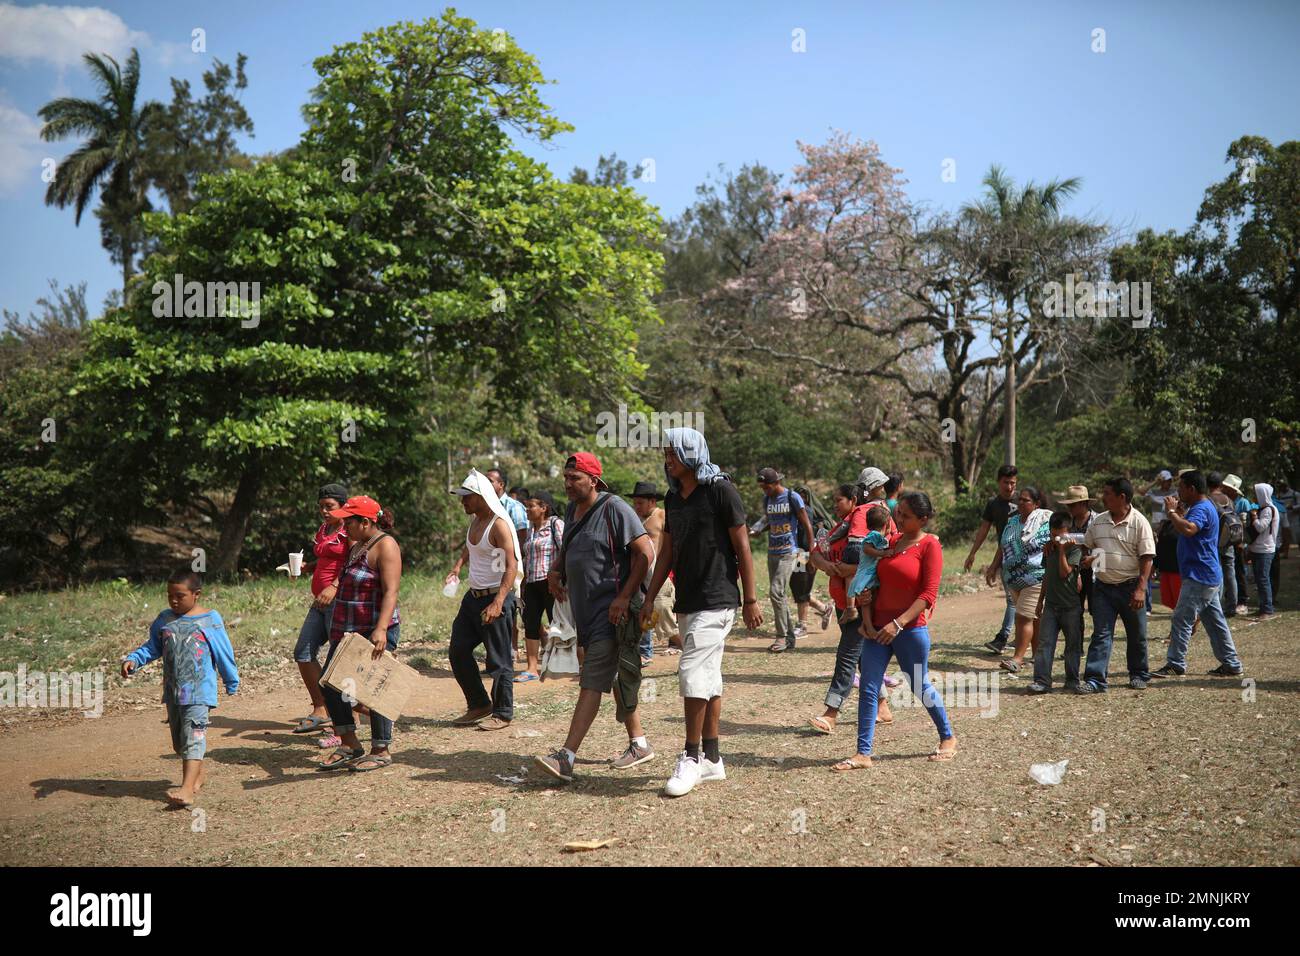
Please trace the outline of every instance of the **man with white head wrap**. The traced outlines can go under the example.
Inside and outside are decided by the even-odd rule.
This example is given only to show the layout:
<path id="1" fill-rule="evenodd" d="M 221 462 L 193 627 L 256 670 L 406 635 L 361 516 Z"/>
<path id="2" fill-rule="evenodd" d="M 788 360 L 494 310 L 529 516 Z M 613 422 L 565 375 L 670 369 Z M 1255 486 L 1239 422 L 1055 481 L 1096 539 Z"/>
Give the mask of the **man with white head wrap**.
<path id="1" fill-rule="evenodd" d="M 678 621 L 683 643 L 679 667 L 679 686 L 685 709 L 685 746 L 664 792 L 673 798 L 690 792 L 698 782 L 726 779 L 719 747 L 723 649 L 741 599 L 737 576 L 743 584 L 743 620 L 751 630 L 762 625 L 762 614 L 758 605 L 744 509 L 736 488 L 710 459 L 704 436 L 692 428 L 674 428 L 664 432 L 665 473 L 671 490 L 665 500 L 665 526 L 661 535 L 661 549 L 642 612 L 641 626 L 648 628 L 655 599 L 671 569 L 675 576 Z"/>
<path id="2" fill-rule="evenodd" d="M 457 726 L 478 726 L 479 731 L 503 730 L 513 718 L 513 664 L 511 628 L 516 570 L 520 565 L 520 549 L 515 529 L 489 479 L 473 468 L 461 486 L 450 493 L 460 496 L 465 512 L 471 517 L 462 558 L 469 563 L 469 587 L 452 627 L 449 656 L 454 676 L 466 698 L 467 712 L 452 723 Z M 480 643 L 485 646 L 488 673 L 492 679 L 491 696 L 486 691 L 472 652 Z M 455 570 L 446 577 L 447 584 L 458 580 Z"/>

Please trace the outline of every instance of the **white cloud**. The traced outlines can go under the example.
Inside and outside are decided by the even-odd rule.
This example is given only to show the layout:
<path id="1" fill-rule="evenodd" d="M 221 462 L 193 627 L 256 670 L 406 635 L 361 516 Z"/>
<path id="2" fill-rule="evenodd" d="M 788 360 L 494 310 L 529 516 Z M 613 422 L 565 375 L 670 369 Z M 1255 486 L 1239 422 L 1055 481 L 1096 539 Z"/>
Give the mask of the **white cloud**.
<path id="1" fill-rule="evenodd" d="M 37 190 L 43 194 L 48 185 L 41 180 L 41 161 L 46 155 L 39 135 L 42 123 L 36 118 L 29 116 L 8 103 L 0 101 L 0 195 L 11 196 L 23 189 Z"/>
<path id="2" fill-rule="evenodd" d="M 26 62 L 35 60 L 44 61 L 60 69 L 79 65 L 85 52 L 108 53 L 123 63 L 132 46 L 144 46 L 150 43 L 148 34 L 130 29 L 116 13 L 97 7 L 38 5 L 21 8 L 11 3 L 0 3 L 0 56 Z"/>

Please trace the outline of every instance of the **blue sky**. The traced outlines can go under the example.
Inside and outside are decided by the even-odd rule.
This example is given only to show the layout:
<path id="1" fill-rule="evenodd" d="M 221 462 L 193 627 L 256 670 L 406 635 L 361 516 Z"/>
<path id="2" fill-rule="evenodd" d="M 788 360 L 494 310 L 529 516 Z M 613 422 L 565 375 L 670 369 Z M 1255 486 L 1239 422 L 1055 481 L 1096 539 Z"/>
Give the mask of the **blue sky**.
<path id="1" fill-rule="evenodd" d="M 988 164 L 999 161 L 1019 180 L 1079 175 L 1085 182 L 1070 211 L 1094 215 L 1124 230 L 1182 228 L 1192 221 L 1206 185 L 1225 175 L 1224 154 L 1230 141 L 1249 132 L 1277 142 L 1300 137 L 1300 4 L 1279 0 L 1054 3 L 1038 2 L 667 2 L 649 3 L 459 2 L 457 9 L 486 27 L 507 29 L 554 83 L 543 96 L 577 130 L 550 148 L 527 147 L 561 176 L 609 151 L 632 163 L 654 159 L 656 181 L 636 186 L 669 217 L 691 204 L 696 186 L 718 167 L 757 161 L 784 172 L 798 160 L 796 140 L 822 142 L 836 128 L 878 143 L 887 162 L 903 169 L 911 199 L 950 208 L 975 197 Z M 225 2 L 220 5 L 143 0 L 88 7 L 0 2 L 0 305 L 26 313 L 51 277 L 65 283 L 86 279 L 92 307 L 120 282 L 89 211 L 78 229 L 70 211 L 44 207 L 40 160 L 64 156 L 75 143 L 41 144 L 36 110 L 55 95 L 91 95 L 92 89 L 78 58 L 84 48 L 123 54 L 133 45 L 141 49 L 144 98 L 170 99 L 169 76 L 198 80 L 213 58 L 249 54 L 247 106 L 257 127 L 247 149 L 260 153 L 289 147 L 303 130 L 300 109 L 313 82 L 312 59 L 378 25 L 436 15 L 443 5 L 406 2 Z M 190 51 L 193 28 L 206 30 L 206 54 Z M 942 162 L 955 159 L 957 182 L 941 181 Z M 1105 53 L 1092 52 L 1095 28 L 1105 30 Z M 795 29 L 804 30 L 806 53 L 791 50 Z"/>

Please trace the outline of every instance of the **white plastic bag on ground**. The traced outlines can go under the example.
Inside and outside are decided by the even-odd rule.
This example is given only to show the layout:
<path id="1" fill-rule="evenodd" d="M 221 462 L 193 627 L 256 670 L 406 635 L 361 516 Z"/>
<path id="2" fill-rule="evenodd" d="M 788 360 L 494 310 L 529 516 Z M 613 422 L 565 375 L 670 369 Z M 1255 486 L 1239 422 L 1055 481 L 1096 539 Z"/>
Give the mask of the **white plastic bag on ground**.
<path id="1" fill-rule="evenodd" d="M 547 636 L 548 644 L 541 661 L 540 670 L 543 678 L 549 675 L 573 675 L 579 673 L 576 630 L 569 602 L 556 601 L 553 606 L 552 619 Z"/>
<path id="2" fill-rule="evenodd" d="M 1030 776 L 1038 783 L 1042 785 L 1056 785 L 1061 783 L 1068 767 L 1069 759 L 1053 763 L 1040 763 L 1031 765 L 1029 772 Z"/>

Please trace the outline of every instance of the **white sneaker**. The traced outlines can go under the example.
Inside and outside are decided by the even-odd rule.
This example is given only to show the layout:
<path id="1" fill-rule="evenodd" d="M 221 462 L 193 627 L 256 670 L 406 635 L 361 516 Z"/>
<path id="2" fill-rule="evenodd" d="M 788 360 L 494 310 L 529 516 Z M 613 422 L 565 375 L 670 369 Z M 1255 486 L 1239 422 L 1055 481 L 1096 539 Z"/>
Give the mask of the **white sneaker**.
<path id="1" fill-rule="evenodd" d="M 676 797 L 689 793 L 700 779 L 701 763 L 691 758 L 683 751 L 679 758 L 672 776 L 665 786 L 664 792 L 667 796 Z"/>
<path id="2" fill-rule="evenodd" d="M 702 754 L 699 763 L 699 782 L 727 779 L 724 765 L 721 755 L 716 763 L 705 758 Z"/>

